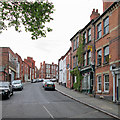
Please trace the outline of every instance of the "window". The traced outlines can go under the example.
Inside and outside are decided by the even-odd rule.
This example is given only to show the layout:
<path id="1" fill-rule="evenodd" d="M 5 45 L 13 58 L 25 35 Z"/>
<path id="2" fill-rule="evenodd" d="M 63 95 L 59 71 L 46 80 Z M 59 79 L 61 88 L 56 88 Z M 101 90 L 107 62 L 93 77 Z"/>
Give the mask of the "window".
<path id="1" fill-rule="evenodd" d="M 91 61 L 91 51 L 88 51 L 87 60 L 87 65 L 90 65 Z"/>
<path id="2" fill-rule="evenodd" d="M 109 76 L 110 75 L 106 74 L 104 76 L 104 90 L 105 92 L 109 92 Z"/>
<path id="3" fill-rule="evenodd" d="M 86 31 L 83 35 L 83 44 L 84 44 L 88 43 L 86 41 Z"/>
<path id="4" fill-rule="evenodd" d="M 80 47 L 79 46 L 79 37 L 77 37 L 76 40 L 76 48 Z"/>
<path id="5" fill-rule="evenodd" d="M 97 27 L 97 39 L 101 38 L 102 34 L 101 23 L 99 23 Z"/>
<path id="6" fill-rule="evenodd" d="M 75 55 L 73 58 L 73 68 L 77 67 L 76 66 Z"/>
<path id="7" fill-rule="evenodd" d="M 83 62 L 83 66 L 86 66 L 86 54 L 84 54 Z"/>
<path id="8" fill-rule="evenodd" d="M 89 29 L 88 32 L 88 42 L 91 41 L 91 29 Z"/>
<path id="9" fill-rule="evenodd" d="M 75 39 L 73 42 L 73 50 L 77 49 L 76 48 L 75 43 Z"/>
<path id="10" fill-rule="evenodd" d="M 104 34 L 107 34 L 109 31 L 109 18 L 108 16 L 105 20 L 104 18 Z"/>
<path id="11" fill-rule="evenodd" d="M 104 63 L 109 63 L 109 46 L 106 46 L 104 49 Z"/>
<path id="12" fill-rule="evenodd" d="M 78 56 L 76 56 L 76 66 L 78 66 Z"/>
<path id="13" fill-rule="evenodd" d="M 97 65 L 100 66 L 102 61 L 102 50 L 98 50 L 97 53 Z"/>
<path id="14" fill-rule="evenodd" d="M 101 80 L 101 76 L 98 76 L 97 79 L 97 91 L 100 92 L 101 92 L 102 85 Z"/>

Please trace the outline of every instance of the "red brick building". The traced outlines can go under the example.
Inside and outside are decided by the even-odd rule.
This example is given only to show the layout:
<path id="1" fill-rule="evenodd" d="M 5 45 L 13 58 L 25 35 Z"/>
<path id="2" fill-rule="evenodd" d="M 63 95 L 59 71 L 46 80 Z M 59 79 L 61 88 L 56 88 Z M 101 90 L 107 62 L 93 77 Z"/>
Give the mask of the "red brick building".
<path id="1" fill-rule="evenodd" d="M 22 79 L 23 75 L 23 71 L 22 73 L 23 69 L 22 66 L 23 62 L 21 56 L 16 53 L 16 60 L 17 64 L 16 69 L 16 79 L 24 80 Z"/>
<path id="2" fill-rule="evenodd" d="M 67 51 L 66 56 L 66 69 L 67 81 L 66 86 L 67 88 L 71 88 L 72 86 L 72 80 L 71 82 L 72 78 L 70 77 L 72 77 L 70 73 L 70 71 L 72 67 L 71 65 L 73 64 L 71 64 L 72 62 L 71 56 L 72 58 L 71 50 L 71 46 L 70 49 Z"/>
<path id="3" fill-rule="evenodd" d="M 120 2 L 114 2 L 116 3 L 110 2 L 103 2 L 103 8 L 104 12 L 103 13 L 99 18 L 94 21 L 95 30 L 96 32 L 95 37 L 96 55 L 96 72 L 95 85 L 96 95 L 98 96 L 102 96 L 107 99 L 115 101 L 120 101 L 120 86 L 119 88 L 120 82 L 120 42 Z"/>
<path id="4" fill-rule="evenodd" d="M 31 81 L 32 79 L 35 79 L 35 62 L 32 57 L 27 57 L 27 59 L 24 59 L 24 61 L 26 64 L 25 66 L 27 67 L 28 64 L 28 81 Z M 27 69 L 27 68 L 26 68 Z"/>
<path id="5" fill-rule="evenodd" d="M 15 78 L 16 80 L 16 63 L 17 65 L 16 60 L 16 56 L 12 50 L 8 47 L 0 47 L 0 80 L 5 81 L 7 81 L 12 82 Z"/>
<path id="6" fill-rule="evenodd" d="M 81 72 L 83 76 L 82 85 L 81 87 L 82 91 L 86 91 L 88 93 L 92 93 L 93 90 L 97 97 L 98 96 L 102 96 L 103 98 L 115 101 L 120 101 L 120 86 L 119 88 L 120 82 L 119 83 L 120 77 L 120 46 L 120 2 L 103 2 L 103 13 L 101 16 L 98 12 L 98 10 L 93 9 L 92 13 L 90 17 L 90 21 L 84 28 L 80 30 L 70 39 L 71 43 L 72 51 L 71 49 L 72 55 L 72 69 L 73 71 L 76 66 L 80 67 L 80 72 Z M 81 35 L 83 39 L 84 50 L 83 57 L 83 64 L 82 66 L 78 66 L 78 59 L 76 54 L 79 42 L 79 35 Z M 73 74 L 72 77 L 72 83 L 76 82 L 76 78 Z M 94 65 L 95 67 L 95 72 L 94 69 Z"/>
<path id="7" fill-rule="evenodd" d="M 22 64 L 22 74 L 23 72 L 22 80 L 25 82 L 29 81 L 30 76 L 28 72 L 29 68 L 29 65 L 23 61 Z M 28 76 L 29 76 L 29 77 L 28 78 Z"/>
<path id="8" fill-rule="evenodd" d="M 54 78 L 57 79 L 58 79 L 58 65 L 53 63 L 51 64 L 44 63 L 46 62 L 44 60 L 43 65 L 41 62 L 40 65 L 39 74 L 39 78 L 50 79 Z"/>
<path id="9" fill-rule="evenodd" d="M 77 53 L 77 49 L 79 46 L 79 40 L 80 32 L 79 31 L 70 39 L 71 43 L 71 56 L 72 54 L 71 59 L 72 62 L 70 63 L 72 63 L 71 68 L 71 70 L 74 70 L 78 65 L 78 56 L 76 55 Z M 74 81 L 75 83 L 76 81 L 76 76 L 74 75 L 72 75 L 71 84 L 71 88 L 73 88 Z"/>

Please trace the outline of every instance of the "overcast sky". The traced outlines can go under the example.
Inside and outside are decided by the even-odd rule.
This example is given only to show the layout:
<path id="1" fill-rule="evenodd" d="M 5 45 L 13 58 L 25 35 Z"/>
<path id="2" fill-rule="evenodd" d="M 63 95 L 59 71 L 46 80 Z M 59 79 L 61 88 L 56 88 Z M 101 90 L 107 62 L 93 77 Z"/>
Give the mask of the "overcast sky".
<path id="1" fill-rule="evenodd" d="M 27 56 L 34 57 L 32 58 L 36 61 L 36 65 L 39 69 L 40 65 L 40 62 L 47 61 L 45 62 L 50 64 L 53 62 L 57 64 L 60 57 L 66 53 L 71 45 L 70 39 L 78 30 L 83 28 L 90 20 L 90 16 L 92 12 L 93 8 L 98 9 L 98 10 L 101 15 L 103 11 L 103 7 L 102 0 L 51 0 L 53 3 L 55 7 L 55 11 L 53 15 L 54 20 L 49 23 L 49 25 L 53 30 L 52 32 L 48 33 L 46 38 L 41 38 L 37 40 L 31 40 L 31 36 L 30 33 L 27 33 L 23 31 L 20 33 L 16 32 L 13 28 L 9 28 L 7 31 L 3 31 L 2 35 L 1 33 L 0 36 L 0 47 L 10 47 L 13 51 L 14 53 L 18 53 L 22 58 L 24 61 L 24 58 L 27 58 Z"/>

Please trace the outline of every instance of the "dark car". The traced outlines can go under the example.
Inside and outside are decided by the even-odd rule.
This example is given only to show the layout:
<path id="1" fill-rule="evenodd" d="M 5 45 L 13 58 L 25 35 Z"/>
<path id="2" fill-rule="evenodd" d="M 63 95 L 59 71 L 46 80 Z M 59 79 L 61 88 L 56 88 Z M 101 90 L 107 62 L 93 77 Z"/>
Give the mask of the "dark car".
<path id="1" fill-rule="evenodd" d="M 50 89 L 51 90 L 55 90 L 55 84 L 54 83 L 50 81 L 51 82 L 45 82 L 44 88 L 45 90 Z"/>
<path id="2" fill-rule="evenodd" d="M 37 79 L 37 82 L 43 82 L 43 79 Z"/>
<path id="3" fill-rule="evenodd" d="M 33 79 L 32 81 L 31 79 L 31 83 L 36 83 L 37 81 L 37 79 Z"/>
<path id="4" fill-rule="evenodd" d="M 22 90 L 23 89 L 23 85 L 21 80 L 15 80 L 12 82 L 13 90 Z"/>
<path id="5" fill-rule="evenodd" d="M 8 100 L 11 96 L 12 94 L 13 96 L 13 89 L 11 84 L 9 83 L 11 82 L 0 82 L 0 96 L 2 96 L 2 98 L 7 98 Z"/>

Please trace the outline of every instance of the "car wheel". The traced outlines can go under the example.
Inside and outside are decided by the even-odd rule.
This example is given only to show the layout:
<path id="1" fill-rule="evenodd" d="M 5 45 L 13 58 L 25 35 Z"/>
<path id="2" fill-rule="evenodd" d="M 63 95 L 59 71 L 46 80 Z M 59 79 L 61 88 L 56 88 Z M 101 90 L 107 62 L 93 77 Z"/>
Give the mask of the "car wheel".
<path id="1" fill-rule="evenodd" d="M 10 99 L 10 92 L 7 97 L 7 99 Z"/>
<path id="2" fill-rule="evenodd" d="M 12 89 L 12 94 L 10 95 L 13 95 L 13 91 Z"/>

